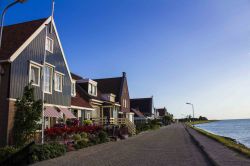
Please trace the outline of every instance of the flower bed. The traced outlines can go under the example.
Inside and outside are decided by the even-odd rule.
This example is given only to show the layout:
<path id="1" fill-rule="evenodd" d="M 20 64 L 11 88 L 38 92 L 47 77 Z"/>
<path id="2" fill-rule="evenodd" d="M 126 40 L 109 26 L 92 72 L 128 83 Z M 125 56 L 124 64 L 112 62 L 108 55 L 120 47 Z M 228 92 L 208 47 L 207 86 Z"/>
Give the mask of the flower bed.
<path id="1" fill-rule="evenodd" d="M 84 132 L 85 133 L 91 134 L 95 134 L 103 130 L 102 126 L 92 125 L 88 125 L 90 126 L 73 126 L 69 127 L 65 126 L 59 127 L 53 127 L 45 130 L 45 135 L 46 141 L 60 141 L 69 139 L 75 134 L 80 134 Z"/>

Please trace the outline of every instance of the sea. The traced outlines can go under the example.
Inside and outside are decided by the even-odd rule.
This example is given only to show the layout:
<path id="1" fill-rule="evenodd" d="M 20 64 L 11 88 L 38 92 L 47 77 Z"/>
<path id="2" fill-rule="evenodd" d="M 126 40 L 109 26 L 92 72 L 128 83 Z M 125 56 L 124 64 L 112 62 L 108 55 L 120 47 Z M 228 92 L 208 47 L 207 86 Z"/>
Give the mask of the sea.
<path id="1" fill-rule="evenodd" d="M 234 139 L 238 142 L 250 148 L 250 119 L 239 119 L 235 120 L 223 120 L 206 123 L 202 124 L 194 125 L 199 128 L 207 131 L 214 134 L 226 137 L 229 137 Z"/>

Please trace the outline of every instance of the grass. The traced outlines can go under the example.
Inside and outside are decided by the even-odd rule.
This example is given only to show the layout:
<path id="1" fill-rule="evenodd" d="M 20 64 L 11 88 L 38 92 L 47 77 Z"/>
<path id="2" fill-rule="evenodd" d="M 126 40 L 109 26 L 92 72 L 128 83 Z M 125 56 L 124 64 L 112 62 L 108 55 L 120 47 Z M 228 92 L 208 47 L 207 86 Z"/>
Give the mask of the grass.
<path id="1" fill-rule="evenodd" d="M 237 142 L 233 139 L 228 137 L 225 137 L 213 134 L 203 130 L 196 127 L 194 127 L 189 124 L 188 125 L 188 126 L 194 129 L 200 133 L 212 139 L 213 139 L 218 142 L 223 144 L 225 146 L 231 149 L 244 155 L 249 158 L 250 158 L 250 149 L 244 145 Z"/>
<path id="2" fill-rule="evenodd" d="M 188 124 L 193 125 L 194 123 L 194 125 L 207 123 L 214 122 L 218 120 L 202 120 L 200 121 L 188 122 Z"/>

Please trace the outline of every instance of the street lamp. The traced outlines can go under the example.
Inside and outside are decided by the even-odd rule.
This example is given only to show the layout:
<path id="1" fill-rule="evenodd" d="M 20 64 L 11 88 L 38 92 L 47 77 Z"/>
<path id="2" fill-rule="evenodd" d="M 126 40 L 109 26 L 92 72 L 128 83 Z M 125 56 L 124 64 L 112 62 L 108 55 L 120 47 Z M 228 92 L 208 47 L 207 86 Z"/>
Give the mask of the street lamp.
<path id="1" fill-rule="evenodd" d="M 193 127 L 194 125 L 194 105 L 191 103 L 185 103 L 192 106 L 193 114 Z"/>
<path id="2" fill-rule="evenodd" d="M 1 24 L 0 29 L 1 27 L 0 32 L 0 47 L 1 49 L 2 41 L 2 35 L 3 31 L 4 17 L 8 9 L 13 6 L 17 4 L 18 3 L 23 3 L 27 0 L 15 0 L 15 1 L 6 6 L 3 11 L 1 15 Z"/>

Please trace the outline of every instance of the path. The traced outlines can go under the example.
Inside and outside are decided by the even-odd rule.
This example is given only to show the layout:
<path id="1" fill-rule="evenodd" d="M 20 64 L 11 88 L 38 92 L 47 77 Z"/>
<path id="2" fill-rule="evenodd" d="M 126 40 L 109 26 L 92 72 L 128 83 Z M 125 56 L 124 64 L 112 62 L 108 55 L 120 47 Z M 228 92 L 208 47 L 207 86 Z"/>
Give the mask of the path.
<path id="1" fill-rule="evenodd" d="M 160 129 L 155 131 L 146 132 L 136 136 L 123 141 L 113 142 L 108 143 L 90 147 L 77 151 L 67 153 L 66 155 L 55 159 L 44 161 L 34 165 L 41 166 L 59 165 L 66 166 L 75 166 L 79 165 L 88 166 L 154 166 L 195 166 L 212 165 L 209 161 L 197 146 L 195 145 L 187 132 L 181 124 L 175 124 Z"/>

